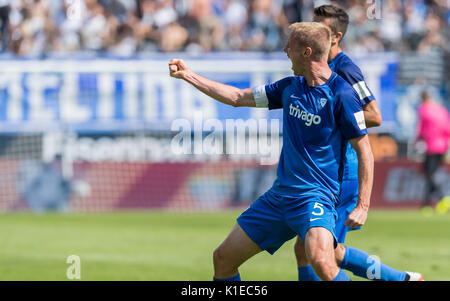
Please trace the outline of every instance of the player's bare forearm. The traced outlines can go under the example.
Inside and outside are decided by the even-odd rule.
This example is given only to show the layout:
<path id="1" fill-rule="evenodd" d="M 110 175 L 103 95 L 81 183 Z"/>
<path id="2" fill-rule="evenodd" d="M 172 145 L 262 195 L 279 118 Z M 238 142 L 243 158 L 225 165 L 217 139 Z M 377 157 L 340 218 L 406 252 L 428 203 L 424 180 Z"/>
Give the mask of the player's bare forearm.
<path id="1" fill-rule="evenodd" d="M 255 107 L 256 105 L 254 98 L 253 93 L 251 88 L 245 89 L 241 89 L 214 81 L 195 73 L 189 69 L 182 59 L 174 59 L 169 64 L 170 76 L 177 78 L 182 79 L 191 84 L 200 91 L 222 103 L 236 107 L 246 106 L 247 107 Z"/>
<path id="2" fill-rule="evenodd" d="M 373 100 L 363 106 L 363 111 L 366 124 L 367 128 L 380 126 L 382 122 L 382 118 L 381 113 L 377 104 L 376 100 Z"/>
<path id="3" fill-rule="evenodd" d="M 373 182 L 374 160 L 369 140 L 368 135 L 360 136 L 349 141 L 356 152 L 358 157 L 358 176 L 359 186 L 358 201 L 356 206 L 349 216 L 346 224 L 351 227 L 355 227 L 362 226 L 365 222 L 370 205 L 370 200 Z"/>
<path id="4" fill-rule="evenodd" d="M 256 106 L 251 88 L 245 89 L 241 89 L 228 85 L 213 81 L 200 75 L 193 73 L 189 73 L 184 79 L 205 94 L 225 104 L 230 105 L 236 107 L 243 106 L 252 107 Z"/>
<path id="5" fill-rule="evenodd" d="M 353 139 L 350 141 L 357 154 L 358 158 L 358 171 L 359 187 L 358 202 L 357 206 L 362 208 L 368 210 L 370 204 L 370 200 L 373 182 L 374 162 L 373 154 L 372 152 L 368 135 L 366 135 Z"/>

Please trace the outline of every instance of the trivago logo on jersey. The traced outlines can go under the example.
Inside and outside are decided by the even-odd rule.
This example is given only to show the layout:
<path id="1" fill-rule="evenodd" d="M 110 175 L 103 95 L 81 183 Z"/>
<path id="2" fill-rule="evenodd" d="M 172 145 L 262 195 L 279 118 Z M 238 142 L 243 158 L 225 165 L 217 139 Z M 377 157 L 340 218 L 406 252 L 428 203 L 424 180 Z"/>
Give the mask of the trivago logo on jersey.
<path id="1" fill-rule="evenodd" d="M 291 103 L 289 107 L 289 114 L 294 117 L 296 117 L 300 119 L 305 121 L 305 125 L 307 126 L 311 126 L 312 124 L 319 125 L 321 121 L 321 117 L 318 115 L 313 114 L 308 112 L 301 109 L 297 106 L 295 106 Z"/>

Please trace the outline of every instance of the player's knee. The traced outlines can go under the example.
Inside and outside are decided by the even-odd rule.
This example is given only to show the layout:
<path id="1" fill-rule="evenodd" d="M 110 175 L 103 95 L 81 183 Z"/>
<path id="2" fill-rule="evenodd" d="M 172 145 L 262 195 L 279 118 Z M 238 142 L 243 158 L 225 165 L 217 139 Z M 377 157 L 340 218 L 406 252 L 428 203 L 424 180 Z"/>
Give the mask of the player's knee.
<path id="1" fill-rule="evenodd" d="M 330 261 L 327 257 L 323 256 L 317 256 L 310 259 L 310 263 L 312 266 L 317 275 L 321 278 L 325 280 L 331 280 L 334 269 L 335 263 L 330 262 Z"/>
<path id="2" fill-rule="evenodd" d="M 310 262 L 313 267 L 316 268 L 321 269 L 319 270 L 324 270 L 328 268 L 329 263 L 327 262 L 327 258 L 324 257 L 326 256 L 315 256 L 311 258 L 310 257 Z"/>
<path id="3" fill-rule="evenodd" d="M 214 267 L 216 270 L 220 270 L 223 271 L 223 270 L 232 268 L 227 261 L 225 255 L 219 246 L 213 253 L 213 261 Z"/>
<path id="4" fill-rule="evenodd" d="M 215 267 L 221 264 L 223 260 L 223 257 L 222 256 L 219 248 L 218 248 L 214 250 L 213 255 L 213 262 Z"/>

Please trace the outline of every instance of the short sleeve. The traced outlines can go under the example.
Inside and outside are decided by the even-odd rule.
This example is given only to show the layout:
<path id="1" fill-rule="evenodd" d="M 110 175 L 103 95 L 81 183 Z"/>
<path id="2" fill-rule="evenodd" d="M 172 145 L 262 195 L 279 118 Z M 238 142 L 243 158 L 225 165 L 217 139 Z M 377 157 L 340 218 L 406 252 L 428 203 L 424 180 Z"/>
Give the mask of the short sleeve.
<path id="1" fill-rule="evenodd" d="M 358 95 L 359 99 L 364 106 L 376 98 L 368 87 L 366 83 L 363 75 L 359 67 L 353 63 L 347 62 L 340 67 L 337 73 L 347 82 L 354 88 Z"/>
<path id="2" fill-rule="evenodd" d="M 282 101 L 282 97 L 284 89 L 291 83 L 291 79 L 288 77 L 273 83 L 266 85 L 257 86 L 252 89 L 256 105 L 256 107 L 268 107 L 270 110 L 275 109 L 279 109 L 283 107 Z"/>
<path id="3" fill-rule="evenodd" d="M 345 139 L 349 140 L 363 135 L 367 134 L 366 124 L 365 122 L 362 105 L 356 91 L 355 91 L 349 87 L 341 91 L 337 96 L 335 111 L 335 117 L 338 125 Z"/>

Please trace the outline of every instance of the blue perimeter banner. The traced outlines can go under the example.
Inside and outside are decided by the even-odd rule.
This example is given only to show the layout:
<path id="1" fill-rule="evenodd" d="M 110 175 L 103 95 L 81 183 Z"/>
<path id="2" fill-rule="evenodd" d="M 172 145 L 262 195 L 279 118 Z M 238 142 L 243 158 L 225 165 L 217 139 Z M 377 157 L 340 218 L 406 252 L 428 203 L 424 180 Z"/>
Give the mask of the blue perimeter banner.
<path id="1" fill-rule="evenodd" d="M 209 119 L 267 119 L 281 118 L 281 110 L 270 111 L 260 108 L 233 108 L 217 102 L 199 92 L 185 82 L 169 77 L 168 63 L 172 57 L 160 55 L 154 58 L 148 58 L 125 60 L 108 58 L 94 59 L 0 60 L 0 132 L 9 133 L 57 130 L 80 132 L 117 132 L 144 129 L 159 131 L 169 131 L 174 120 L 179 119 L 193 120 L 200 112 L 204 120 Z M 284 54 L 273 55 L 255 54 L 216 55 L 210 54 L 204 58 L 188 57 L 184 54 L 179 54 L 187 63 L 193 71 L 215 80 L 241 88 L 246 88 L 272 82 L 292 74 L 290 62 Z M 377 99 L 383 115 L 383 128 L 387 131 L 394 127 L 396 119 L 396 75 L 398 60 L 396 54 L 380 54 L 367 57 L 355 57 L 355 61 L 361 68 L 366 78 L 367 83 Z"/>

